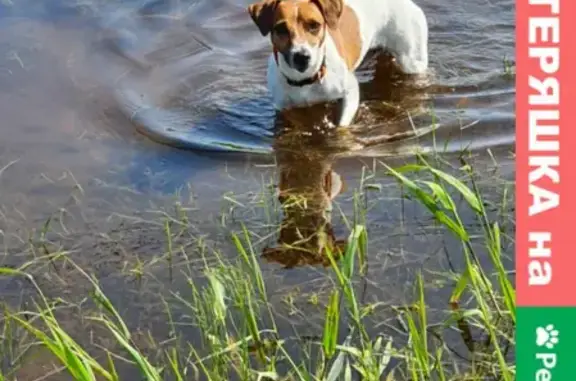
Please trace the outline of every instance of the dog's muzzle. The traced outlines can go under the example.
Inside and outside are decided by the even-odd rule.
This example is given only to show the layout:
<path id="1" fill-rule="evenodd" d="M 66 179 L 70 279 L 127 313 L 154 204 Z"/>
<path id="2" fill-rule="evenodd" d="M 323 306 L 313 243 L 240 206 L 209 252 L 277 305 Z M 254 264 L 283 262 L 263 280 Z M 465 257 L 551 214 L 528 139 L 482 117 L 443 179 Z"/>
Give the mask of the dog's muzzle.
<path id="1" fill-rule="evenodd" d="M 311 60 L 311 56 L 308 52 L 304 51 L 297 51 L 292 54 L 292 59 L 291 59 L 293 68 L 301 72 L 305 72 L 309 67 L 309 65 Z"/>

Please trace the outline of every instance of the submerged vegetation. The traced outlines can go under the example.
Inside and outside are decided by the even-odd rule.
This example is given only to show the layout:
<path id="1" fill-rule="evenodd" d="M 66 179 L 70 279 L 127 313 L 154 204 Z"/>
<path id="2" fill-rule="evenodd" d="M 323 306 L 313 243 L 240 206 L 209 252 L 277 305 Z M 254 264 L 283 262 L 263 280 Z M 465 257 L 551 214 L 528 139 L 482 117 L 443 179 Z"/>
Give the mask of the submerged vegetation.
<path id="1" fill-rule="evenodd" d="M 195 236 L 194 226 L 181 204 L 173 214 L 162 213 L 154 225 L 165 233 L 161 255 L 146 263 L 139 259 L 121 265 L 133 283 L 146 290 L 146 277 L 169 277 L 168 283 L 181 279 L 179 287 L 163 289 L 154 296 L 161 315 L 148 331 L 133 328 L 122 310 L 122 300 L 115 300 L 113 287 L 103 288 L 92 265 L 90 270 L 77 262 L 74 250 L 68 250 L 48 238 L 49 222 L 38 238 L 29 240 L 34 256 L 20 265 L 0 267 L 0 277 L 18 282 L 29 291 L 18 304 L 5 302 L 0 317 L 0 355 L 3 359 L 0 380 L 64 379 L 66 373 L 75 380 L 270 380 L 515 380 L 514 353 L 516 312 L 514 287 L 509 269 L 513 230 L 507 212 L 510 195 L 505 190 L 499 203 L 484 198 L 475 172 L 463 157 L 457 169 L 435 157 L 431 159 L 419 156 L 417 162 L 394 168 L 377 161 L 372 174 L 366 175 L 354 195 L 354 217 L 344 222 L 349 228 L 347 243 L 343 253 L 326 252 L 328 267 L 319 270 L 327 286 L 306 295 L 306 302 L 317 315 L 316 321 L 290 291 L 270 292 L 272 281 L 257 249 L 267 235 L 258 234 L 241 222 L 225 230 L 217 244 L 209 244 L 202 236 Z M 421 266 L 404 290 L 404 305 L 365 299 L 365 278 L 371 263 L 373 236 L 387 236 L 387 231 L 372 229 L 367 221 L 366 193 L 380 189 L 375 177 L 378 172 L 394 179 L 405 200 L 431 215 L 435 229 L 445 230 L 457 244 L 459 266 L 451 263 L 443 272 Z M 66 271 L 77 275 L 68 281 L 79 298 L 44 290 L 47 273 L 53 274 L 48 282 L 58 285 L 61 274 Z M 233 220 L 236 209 L 251 207 L 226 194 L 224 225 Z M 449 290 L 441 311 L 430 309 L 429 289 Z M 295 315 L 305 322 L 299 326 L 286 324 L 286 316 Z M 169 270 L 162 274 L 146 275 L 160 262 Z M 45 366 L 41 376 L 26 376 L 26 369 Z M 270 217 L 272 208 L 267 200 L 258 203 Z M 474 223 L 464 223 L 464 215 L 471 216 Z M 306 323 L 314 328 L 301 330 Z"/>

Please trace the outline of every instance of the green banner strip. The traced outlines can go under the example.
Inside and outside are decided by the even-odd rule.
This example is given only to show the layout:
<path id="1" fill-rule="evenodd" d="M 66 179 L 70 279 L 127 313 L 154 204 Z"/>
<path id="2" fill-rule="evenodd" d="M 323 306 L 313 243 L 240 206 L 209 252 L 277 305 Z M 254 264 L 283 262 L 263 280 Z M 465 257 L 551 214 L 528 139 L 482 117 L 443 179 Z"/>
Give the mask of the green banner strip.
<path id="1" fill-rule="evenodd" d="M 576 381 L 576 307 L 518 307 L 517 311 L 517 326 L 516 347 L 517 381 L 526 381 L 533 380 L 540 381 Z"/>

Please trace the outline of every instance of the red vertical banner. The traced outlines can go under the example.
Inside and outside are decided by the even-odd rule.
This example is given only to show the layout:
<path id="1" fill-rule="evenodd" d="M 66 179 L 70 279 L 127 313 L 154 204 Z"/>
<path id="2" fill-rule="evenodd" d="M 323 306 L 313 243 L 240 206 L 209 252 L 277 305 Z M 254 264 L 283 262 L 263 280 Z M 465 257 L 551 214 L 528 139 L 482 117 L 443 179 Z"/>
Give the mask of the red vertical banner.
<path id="1" fill-rule="evenodd" d="M 576 20 L 576 0 L 517 0 L 516 117 L 516 219 L 517 225 L 516 240 L 517 333 L 516 337 L 517 359 L 516 375 L 518 380 L 573 380 L 576 373 L 572 344 L 576 338 L 576 331 L 573 327 L 576 316 L 576 263 L 575 246 L 572 237 L 576 237 L 576 169 L 576 147 L 572 146 L 576 139 Z"/>
<path id="2" fill-rule="evenodd" d="M 517 229 L 516 233 L 517 295 L 518 306 L 576 306 L 576 19 L 576 0 L 517 0 L 516 39 L 516 211 Z"/>

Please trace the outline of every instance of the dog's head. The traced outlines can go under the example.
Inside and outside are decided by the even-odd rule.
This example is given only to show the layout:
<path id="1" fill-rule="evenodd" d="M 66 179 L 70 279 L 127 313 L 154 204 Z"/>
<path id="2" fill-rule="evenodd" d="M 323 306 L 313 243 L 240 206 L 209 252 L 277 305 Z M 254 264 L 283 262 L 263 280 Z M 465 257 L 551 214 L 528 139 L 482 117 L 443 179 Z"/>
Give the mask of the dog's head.
<path id="1" fill-rule="evenodd" d="M 270 35 L 272 43 L 278 54 L 278 63 L 280 68 L 288 77 L 297 79 L 312 75 L 320 69 L 324 58 L 324 41 L 328 28 L 336 28 L 343 10 L 343 0 L 263 0 L 250 5 L 247 10 L 263 36 Z"/>

